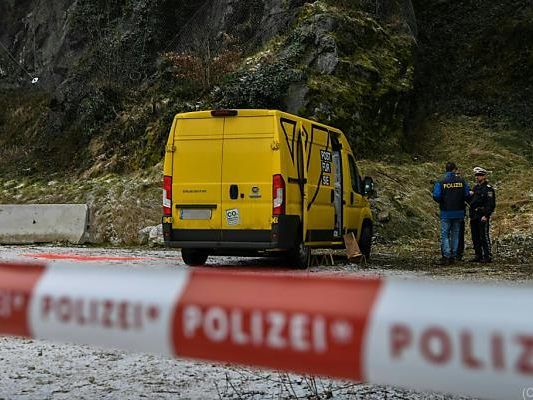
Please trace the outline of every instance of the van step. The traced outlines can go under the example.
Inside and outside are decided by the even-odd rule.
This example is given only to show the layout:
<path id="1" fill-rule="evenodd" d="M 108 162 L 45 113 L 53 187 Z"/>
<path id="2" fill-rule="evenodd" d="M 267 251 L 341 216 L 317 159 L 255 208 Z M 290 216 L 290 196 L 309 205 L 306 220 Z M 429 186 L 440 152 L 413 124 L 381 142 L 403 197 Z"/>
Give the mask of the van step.
<path id="1" fill-rule="evenodd" d="M 331 250 L 327 251 L 328 252 L 317 254 L 311 254 L 311 256 L 309 260 L 309 265 L 310 267 L 315 266 L 334 266 L 335 264 L 332 251 Z"/>

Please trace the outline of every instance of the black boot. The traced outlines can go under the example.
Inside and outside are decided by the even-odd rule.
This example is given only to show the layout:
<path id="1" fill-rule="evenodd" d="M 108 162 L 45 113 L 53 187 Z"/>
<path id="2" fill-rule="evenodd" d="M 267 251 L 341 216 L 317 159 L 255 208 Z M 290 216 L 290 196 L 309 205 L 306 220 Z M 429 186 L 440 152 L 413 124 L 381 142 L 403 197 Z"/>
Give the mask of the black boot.
<path id="1" fill-rule="evenodd" d="M 451 264 L 450 263 L 449 261 L 450 259 L 446 257 L 442 257 L 439 262 L 438 264 L 443 266 Z"/>

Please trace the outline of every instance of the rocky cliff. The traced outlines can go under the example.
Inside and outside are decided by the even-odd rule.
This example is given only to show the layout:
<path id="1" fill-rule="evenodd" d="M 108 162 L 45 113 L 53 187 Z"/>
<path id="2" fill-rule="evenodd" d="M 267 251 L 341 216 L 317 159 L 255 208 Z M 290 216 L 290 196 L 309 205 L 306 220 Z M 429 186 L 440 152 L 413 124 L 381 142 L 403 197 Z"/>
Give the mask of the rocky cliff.
<path id="1" fill-rule="evenodd" d="M 159 161 L 171 118 L 176 112 L 217 107 L 279 108 L 318 119 L 344 129 L 359 152 L 392 149 L 400 142 L 412 87 L 416 24 L 410 0 L 350 1 L 257 0 L 173 1 L 166 0 L 148 1 L 59 0 L 50 2 L 8 0 L 0 5 L 0 40 L 7 49 L 0 50 L 1 125 L 0 142 L 6 150 L 3 168 L 17 173 L 23 170 L 40 173 L 74 170 L 92 175 L 108 171 L 128 171 L 153 165 Z M 29 83 L 34 76 L 40 78 L 36 84 Z"/>

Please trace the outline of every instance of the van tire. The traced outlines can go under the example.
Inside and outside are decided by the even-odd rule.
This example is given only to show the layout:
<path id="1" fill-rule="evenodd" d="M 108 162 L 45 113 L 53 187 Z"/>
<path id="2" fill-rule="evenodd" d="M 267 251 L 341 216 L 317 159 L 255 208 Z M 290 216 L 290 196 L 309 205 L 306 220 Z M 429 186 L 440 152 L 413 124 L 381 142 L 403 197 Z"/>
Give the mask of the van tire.
<path id="1" fill-rule="evenodd" d="M 299 244 L 299 245 L 291 250 L 288 255 L 288 258 L 291 265 L 298 269 L 307 269 L 310 264 L 311 252 L 311 248 L 302 243 Z"/>
<path id="2" fill-rule="evenodd" d="M 360 250 L 367 260 L 370 260 L 372 242 L 373 232 L 373 227 L 371 223 L 364 221 L 363 226 L 359 243 Z"/>
<path id="3" fill-rule="evenodd" d="M 188 266 L 203 266 L 206 262 L 209 256 L 207 251 L 198 249 L 182 249 L 181 254 L 184 261 Z"/>

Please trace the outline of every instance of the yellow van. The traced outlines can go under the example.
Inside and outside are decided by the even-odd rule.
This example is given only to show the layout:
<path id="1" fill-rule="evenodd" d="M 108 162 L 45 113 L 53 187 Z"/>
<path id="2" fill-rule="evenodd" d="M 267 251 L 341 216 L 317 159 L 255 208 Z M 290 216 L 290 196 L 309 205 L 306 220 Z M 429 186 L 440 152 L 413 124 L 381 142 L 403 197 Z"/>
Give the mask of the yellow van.
<path id="1" fill-rule="evenodd" d="M 209 255 L 280 255 L 289 257 L 294 266 L 303 267 L 308 265 L 311 248 L 343 248 L 342 234 L 353 231 L 365 256 L 370 256 L 373 227 L 372 216 L 367 197 L 373 190 L 372 178 L 361 179 L 348 141 L 340 130 L 290 114 L 273 110 L 216 110 L 184 113 L 175 116 L 166 147 L 164 163 L 163 202 L 163 227 L 164 239 L 167 246 L 181 248 L 183 260 L 189 265 L 204 265 Z"/>

